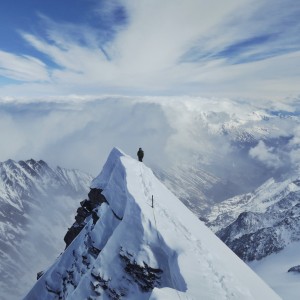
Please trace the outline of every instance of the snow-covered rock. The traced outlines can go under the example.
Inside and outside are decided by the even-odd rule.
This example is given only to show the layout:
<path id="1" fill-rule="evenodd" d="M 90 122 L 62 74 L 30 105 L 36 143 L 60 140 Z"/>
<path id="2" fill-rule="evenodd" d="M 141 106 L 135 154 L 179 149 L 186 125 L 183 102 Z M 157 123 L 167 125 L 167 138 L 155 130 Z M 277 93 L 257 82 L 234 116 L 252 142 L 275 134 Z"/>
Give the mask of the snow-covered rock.
<path id="1" fill-rule="evenodd" d="M 91 176 L 77 170 L 69 170 L 58 167 L 54 169 L 48 166 L 46 162 L 31 160 L 17 162 L 10 160 L 0 163 L 0 299 L 11 300 L 20 299 L 34 282 L 36 278 L 36 273 L 47 266 L 59 253 L 63 248 L 63 233 L 61 229 L 72 224 L 74 209 L 87 191 L 89 187 Z"/>
<path id="2" fill-rule="evenodd" d="M 288 272 L 293 272 L 300 273 L 300 265 L 296 265 L 298 266 L 294 266 L 289 269 Z"/>
<path id="3" fill-rule="evenodd" d="M 300 240 L 300 179 L 291 179 L 280 182 L 271 179 L 252 193 L 234 197 L 214 206 L 211 211 L 207 225 L 213 229 L 220 238 L 240 257 L 246 261 L 251 261 L 256 259 L 260 259 L 270 254 L 279 252 L 292 242 Z"/>
<path id="4" fill-rule="evenodd" d="M 99 218 L 87 217 L 85 226 L 65 251 L 43 275 L 23 300 L 52 299 L 128 299 L 132 300 L 155 299 L 167 300 L 172 299 L 248 299 L 263 300 L 281 299 L 227 247 L 157 179 L 149 168 L 126 155 L 117 149 L 113 149 L 100 175 L 93 180 L 92 188 L 98 189 L 107 200 L 94 210 Z"/>
<path id="5" fill-rule="evenodd" d="M 300 254 L 299 250 L 300 240 L 300 181 L 297 177 L 283 181 L 278 182 L 273 179 L 269 180 L 264 184 L 252 193 L 237 196 L 213 206 L 209 215 L 207 225 L 213 229 L 220 238 L 241 258 L 246 261 L 255 272 L 260 276 L 280 295 L 287 300 L 298 300 L 300 291 L 298 274 L 294 272 L 287 273 L 288 270 L 296 270 L 300 260 Z"/>

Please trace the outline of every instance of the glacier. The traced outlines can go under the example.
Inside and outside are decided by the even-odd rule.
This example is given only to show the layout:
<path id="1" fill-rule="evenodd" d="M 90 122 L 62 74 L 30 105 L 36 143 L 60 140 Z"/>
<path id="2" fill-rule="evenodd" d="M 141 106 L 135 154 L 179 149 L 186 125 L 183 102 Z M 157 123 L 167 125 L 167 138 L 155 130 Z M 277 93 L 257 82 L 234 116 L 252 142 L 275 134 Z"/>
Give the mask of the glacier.
<path id="1" fill-rule="evenodd" d="M 281 298 L 220 240 L 190 211 L 155 177 L 151 169 L 114 147 L 111 152 L 100 174 L 92 181 L 91 188 L 98 189 L 107 200 L 94 210 L 98 217 L 96 221 L 92 216 L 87 217 L 86 224 L 79 234 L 48 270 L 44 273 L 23 300 L 54 299 L 128 299 L 132 300 L 155 299 L 187 299 L 191 300 L 236 299 L 275 300 Z"/>

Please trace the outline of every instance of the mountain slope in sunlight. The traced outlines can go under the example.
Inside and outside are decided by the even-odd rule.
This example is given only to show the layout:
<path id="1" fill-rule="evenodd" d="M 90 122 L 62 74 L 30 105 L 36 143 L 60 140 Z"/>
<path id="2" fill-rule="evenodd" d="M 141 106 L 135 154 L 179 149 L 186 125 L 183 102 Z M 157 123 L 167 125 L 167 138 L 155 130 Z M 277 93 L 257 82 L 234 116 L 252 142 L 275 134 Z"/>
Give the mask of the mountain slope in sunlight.
<path id="1" fill-rule="evenodd" d="M 281 181 L 277 181 L 272 178 L 265 183 L 253 192 L 233 197 L 212 207 L 207 224 L 237 255 L 245 261 L 277 292 L 285 299 L 290 300 L 295 300 L 299 298 L 299 272 L 287 272 L 290 270 L 297 269 L 300 259 L 299 245 L 300 241 L 300 183 L 299 176 Z"/>
<path id="2" fill-rule="evenodd" d="M 114 148 L 111 152 L 99 176 L 94 179 L 91 187 L 98 190 L 106 200 L 89 215 L 85 221 L 86 225 L 65 251 L 43 275 L 24 299 L 28 300 L 41 299 L 127 299 L 134 300 L 153 299 L 171 300 L 178 299 L 248 299 L 263 300 L 281 299 L 268 286 L 225 245 L 157 179 L 149 168 Z"/>

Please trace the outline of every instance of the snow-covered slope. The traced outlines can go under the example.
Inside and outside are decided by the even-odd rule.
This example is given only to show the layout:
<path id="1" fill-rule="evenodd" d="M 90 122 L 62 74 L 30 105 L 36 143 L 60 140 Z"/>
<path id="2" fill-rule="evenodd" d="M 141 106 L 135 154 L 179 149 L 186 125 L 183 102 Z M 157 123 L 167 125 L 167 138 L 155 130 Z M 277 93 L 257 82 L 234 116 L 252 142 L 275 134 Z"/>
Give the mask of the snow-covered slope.
<path id="1" fill-rule="evenodd" d="M 271 179 L 252 193 L 231 198 L 213 207 L 209 216 L 210 221 L 207 223 L 228 246 L 238 255 L 244 260 L 249 261 L 262 258 L 272 253 L 277 252 L 283 249 L 292 242 L 300 240 L 300 179 L 292 179 L 281 182 L 277 182 L 273 179 Z"/>
<path id="2" fill-rule="evenodd" d="M 208 226 L 216 232 L 221 229 L 227 226 L 237 219 L 240 214 L 246 211 L 257 213 L 264 213 L 269 210 L 278 208 L 278 206 L 273 206 L 283 202 L 295 200 L 297 202 L 299 192 L 300 190 L 300 180 L 295 178 L 282 181 L 276 181 L 272 178 L 271 178 L 258 188 L 254 192 L 240 195 L 233 197 L 211 207 L 210 212 L 207 216 L 209 220 Z"/>
<path id="3" fill-rule="evenodd" d="M 24 299 L 28 300 L 41 299 L 128 299 L 132 300 L 155 299 L 167 300 L 182 299 L 237 299 L 274 300 L 280 298 L 228 248 L 155 177 L 149 168 L 114 148 L 99 176 L 93 180 L 92 187 L 98 189 L 107 200 L 94 210 L 94 215 L 87 218 L 85 227 L 65 251 L 44 274 Z"/>
<path id="4" fill-rule="evenodd" d="M 300 272 L 289 272 L 290 269 L 300 264 L 300 242 L 295 242 L 288 245 L 282 250 L 278 253 L 274 253 L 258 261 L 256 260 L 249 263 L 249 266 L 267 283 L 285 300 L 299 300 L 300 290 Z"/>
<path id="5" fill-rule="evenodd" d="M 244 260 L 250 262 L 250 266 L 276 290 L 284 299 L 295 300 L 299 298 L 299 285 L 300 273 L 288 273 L 288 270 L 299 265 L 300 259 L 299 243 L 300 239 L 300 179 L 294 178 L 280 182 L 276 182 L 273 178 L 269 180 L 254 192 L 234 197 L 214 206 L 211 210 L 209 217 L 210 221 L 207 223 L 226 244 L 240 257 Z"/>
<path id="6" fill-rule="evenodd" d="M 17 162 L 10 160 L 0 163 L 0 299 L 10 300 L 19 299 L 35 281 L 36 273 L 47 266 L 57 256 L 64 246 L 62 239 L 66 226 L 71 225 L 75 207 L 89 188 L 91 176 L 85 173 L 75 170 L 69 170 L 58 167 L 52 170 L 43 160 L 38 161 L 30 160 Z"/>

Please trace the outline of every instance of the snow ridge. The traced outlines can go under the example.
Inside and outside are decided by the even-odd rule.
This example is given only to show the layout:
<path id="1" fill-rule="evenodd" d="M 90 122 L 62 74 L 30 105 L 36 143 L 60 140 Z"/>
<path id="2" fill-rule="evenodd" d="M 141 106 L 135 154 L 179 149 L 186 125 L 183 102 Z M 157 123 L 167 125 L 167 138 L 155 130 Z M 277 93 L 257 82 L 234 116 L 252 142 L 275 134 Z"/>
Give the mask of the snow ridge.
<path id="1" fill-rule="evenodd" d="M 129 299 L 133 300 L 154 299 L 243 299 L 281 299 L 264 283 L 239 259 L 195 216 L 163 185 L 156 179 L 151 170 L 141 163 L 124 154 L 121 150 L 113 148 L 100 175 L 93 180 L 91 187 L 99 189 L 107 201 L 93 211 L 99 218 L 88 217 L 84 228 L 65 251 L 37 282 L 24 300 L 45 299 Z"/>

